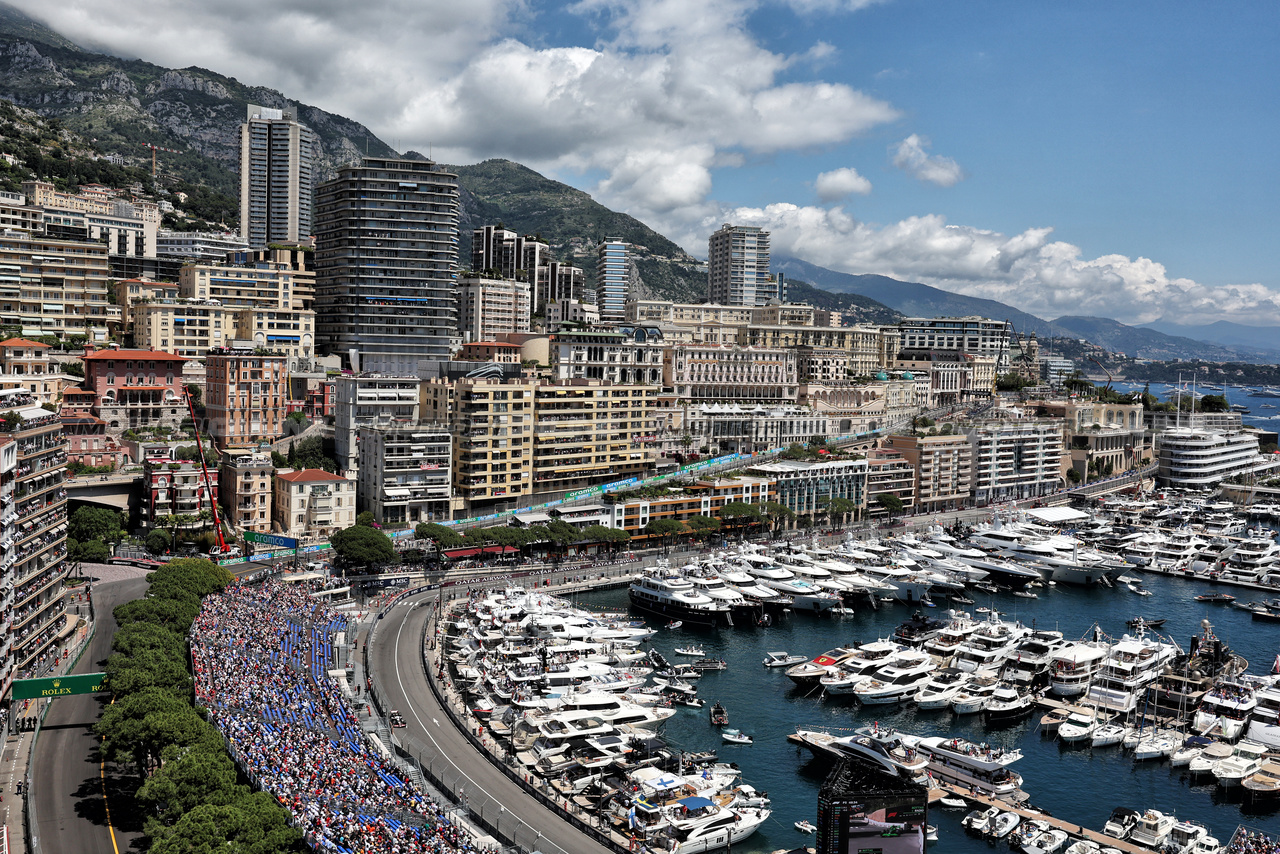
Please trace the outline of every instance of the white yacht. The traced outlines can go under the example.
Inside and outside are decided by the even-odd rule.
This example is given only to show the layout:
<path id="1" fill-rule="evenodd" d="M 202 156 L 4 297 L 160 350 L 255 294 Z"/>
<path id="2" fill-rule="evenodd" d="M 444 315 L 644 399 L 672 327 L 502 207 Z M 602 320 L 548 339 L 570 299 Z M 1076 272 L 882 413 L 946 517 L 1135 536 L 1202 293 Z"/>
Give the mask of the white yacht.
<path id="1" fill-rule="evenodd" d="M 935 672 L 930 679 L 913 697 L 919 708 L 925 710 L 940 709 L 948 707 L 952 699 L 963 690 L 972 678 L 971 674 L 958 668 L 946 667 Z"/>
<path id="2" fill-rule="evenodd" d="M 752 564 L 748 570 L 763 585 L 790 597 L 793 601 L 793 608 L 820 611 L 839 605 L 839 597 L 797 576 L 789 570 L 781 566 Z"/>
<path id="3" fill-rule="evenodd" d="M 735 845 L 751 836 L 773 813 L 768 807 L 722 807 L 710 798 L 694 796 L 681 799 L 663 811 L 659 824 L 649 829 L 648 838 L 655 849 L 675 854 L 698 854 Z"/>
<path id="4" fill-rule="evenodd" d="M 789 607 L 792 603 L 791 598 L 763 584 L 743 567 L 730 567 L 722 570 L 719 574 L 731 590 L 742 595 L 749 601 L 757 603 L 769 611 L 776 611 Z"/>
<path id="5" fill-rule="evenodd" d="M 1125 635 L 1112 646 L 1109 654 L 1093 679 L 1087 693 L 1089 701 L 1098 707 L 1125 714 L 1132 712 L 1150 684 L 1154 682 L 1166 665 L 1176 657 L 1180 651 L 1176 645 L 1147 637 L 1144 629 L 1140 627 L 1135 636 Z"/>
<path id="6" fill-rule="evenodd" d="M 834 671 L 837 666 L 847 660 L 859 654 L 859 649 L 855 646 L 835 648 L 819 655 L 809 661 L 789 667 L 785 672 L 788 677 L 802 687 L 815 685 L 823 677 Z"/>
<path id="7" fill-rule="evenodd" d="M 1148 848 L 1159 850 L 1170 834 L 1177 818 L 1171 814 L 1167 815 L 1155 810 L 1146 810 L 1139 817 L 1129 836 L 1129 841 Z"/>
<path id="8" fill-rule="evenodd" d="M 918 651 L 911 651 L 895 657 L 893 661 L 878 670 L 868 679 L 860 683 L 854 692 L 859 702 L 865 705 L 895 704 L 911 698 L 929 679 L 936 666 L 928 655 Z"/>
<path id="9" fill-rule="evenodd" d="M 972 674 L 968 684 L 951 699 L 950 706 L 953 713 L 957 715 L 977 714 L 982 711 L 993 694 L 1000 684 L 999 676 L 991 672 L 987 671 Z"/>
<path id="10" fill-rule="evenodd" d="M 1016 623 L 1007 622 L 1000 619 L 998 612 L 990 611 L 987 620 L 959 646 L 952 661 L 952 665 L 968 672 L 983 670 L 998 672 L 1020 641 L 1031 633 L 1031 629 Z"/>
<path id="11" fill-rule="evenodd" d="M 965 789 L 973 785 L 981 793 L 1000 796 L 1012 794 L 1021 787 L 1022 777 L 1010 767 L 1023 756 L 1020 750 L 1008 750 L 972 742 L 960 737 L 935 737 L 917 738 L 904 736 L 904 742 L 926 754 L 929 759 L 929 769 L 935 778 L 956 784 Z"/>
<path id="12" fill-rule="evenodd" d="M 875 671 L 896 662 L 913 650 L 895 642 L 886 640 L 879 640 L 859 645 L 852 650 L 851 654 L 844 656 L 818 680 L 827 695 L 844 695 L 853 694 L 861 683 L 870 678 Z"/>
<path id="13" fill-rule="evenodd" d="M 671 620 L 677 620 L 691 625 L 714 626 L 725 620 L 730 611 L 729 605 L 696 590 L 687 578 L 669 571 L 647 573 L 629 585 L 629 599 L 634 608 Z"/>
<path id="14" fill-rule="evenodd" d="M 1110 645 L 1101 641 L 1081 641 L 1069 644 L 1050 656 L 1050 691 L 1057 696 L 1069 698 L 1085 694 L 1094 677 L 1108 656 Z"/>
<path id="15" fill-rule="evenodd" d="M 1014 649 L 1007 657 L 1001 673 L 1003 679 L 1017 685 L 1041 688 L 1048 684 L 1052 657 L 1068 644 L 1060 631 L 1036 630 L 1019 641 Z"/>
<path id="16" fill-rule="evenodd" d="M 685 568 L 685 575 L 695 591 L 707 596 L 713 600 L 726 604 L 732 613 L 749 617 L 759 614 L 759 604 L 749 600 L 740 592 L 730 587 L 728 583 L 716 573 L 705 570 Z"/>
<path id="17" fill-rule="evenodd" d="M 919 779 L 924 777 L 927 771 L 928 760 L 915 749 L 904 744 L 900 735 L 891 728 L 884 728 L 877 726 L 858 728 L 852 736 L 836 736 L 826 732 L 798 729 L 792 739 L 816 752 L 820 751 L 836 758 L 852 757 L 881 768 L 890 773 L 910 779 Z"/>
<path id="18" fill-rule="evenodd" d="M 1198 734 L 1217 735 L 1214 730 L 1220 730 L 1220 738 L 1234 743 L 1243 734 L 1258 703 L 1254 684 L 1243 679 L 1228 679 L 1219 682 L 1204 694 L 1191 724 Z"/>
<path id="19" fill-rule="evenodd" d="M 950 666 L 957 651 L 968 641 L 970 637 L 984 623 L 972 619 L 968 613 L 962 612 L 953 615 L 951 620 L 940 631 L 936 636 L 925 641 L 921 648 L 933 657 L 940 667 Z"/>
<path id="20" fill-rule="evenodd" d="M 1280 752 L 1280 682 L 1274 682 L 1267 686 L 1259 687 L 1255 692 L 1256 706 L 1247 727 L 1247 738 L 1262 744 L 1272 751 Z"/>
<path id="21" fill-rule="evenodd" d="M 1236 744 L 1231 756 L 1218 762 L 1212 767 L 1212 772 L 1217 780 L 1218 785 L 1227 788 L 1239 786 L 1242 780 L 1261 769 L 1267 750 L 1264 745 L 1246 739 Z"/>

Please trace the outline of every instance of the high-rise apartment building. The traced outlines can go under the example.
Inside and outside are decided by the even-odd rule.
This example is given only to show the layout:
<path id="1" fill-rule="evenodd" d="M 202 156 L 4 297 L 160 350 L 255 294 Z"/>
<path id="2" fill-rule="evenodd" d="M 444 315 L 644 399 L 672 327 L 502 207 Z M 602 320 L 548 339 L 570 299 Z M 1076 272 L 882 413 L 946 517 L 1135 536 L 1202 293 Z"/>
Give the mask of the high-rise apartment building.
<path id="1" fill-rule="evenodd" d="M 629 244 L 614 238 L 607 238 L 597 246 L 597 297 L 596 301 L 602 323 L 620 323 L 625 320 L 631 262 L 629 248 Z"/>
<path id="2" fill-rule="evenodd" d="M 51 335 L 64 339 L 82 338 L 92 342 L 104 342 L 119 330 L 122 318 L 121 307 L 110 302 L 108 250 L 104 244 L 82 240 L 64 240 L 18 231 L 2 231 L 0 235 L 0 326 L 21 330 L 21 335 L 31 337 Z"/>
<path id="3" fill-rule="evenodd" d="M 485 226 L 472 231 L 471 271 L 478 274 L 491 273 L 507 279 L 513 279 L 533 283 L 536 270 L 550 261 L 549 245 L 535 236 L 523 236 L 500 227 Z"/>
<path id="4" fill-rule="evenodd" d="M 249 104 L 246 121 L 240 129 L 240 233 L 253 249 L 273 243 L 298 243 L 308 238 L 312 231 L 313 164 L 315 140 L 311 130 L 298 122 L 296 108 L 274 109 Z"/>
<path id="5" fill-rule="evenodd" d="M 709 302 L 730 306 L 766 306 L 771 299 L 779 297 L 777 281 L 770 279 L 770 233 L 758 227 L 725 225 L 710 236 L 708 266 L 709 288 Z"/>
<path id="6" fill-rule="evenodd" d="M 419 360 L 448 360 L 451 340 L 457 329 L 456 283 L 458 260 L 458 177 L 430 161 L 366 158 L 358 165 L 342 167 L 337 178 L 318 187 L 316 210 L 316 305 L 319 343 L 327 352 L 340 354 L 354 369 L 416 375 Z"/>
<path id="7" fill-rule="evenodd" d="M 497 279 L 480 276 L 462 276 L 458 284 L 459 330 L 464 340 L 470 342 L 493 341 L 496 336 L 517 332 L 528 332 L 530 327 L 530 287 L 527 282 L 508 279 Z"/>

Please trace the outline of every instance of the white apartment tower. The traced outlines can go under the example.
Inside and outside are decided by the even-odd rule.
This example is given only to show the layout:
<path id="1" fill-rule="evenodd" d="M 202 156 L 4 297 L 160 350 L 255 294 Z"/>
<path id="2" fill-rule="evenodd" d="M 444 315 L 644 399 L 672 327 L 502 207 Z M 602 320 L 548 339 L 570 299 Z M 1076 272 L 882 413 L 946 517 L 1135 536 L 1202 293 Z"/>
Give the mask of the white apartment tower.
<path id="1" fill-rule="evenodd" d="M 240 232 L 251 248 L 261 248 L 273 243 L 296 244 L 309 238 L 312 230 L 311 221 L 315 138 L 311 130 L 297 121 L 296 108 L 274 109 L 249 104 L 246 122 L 240 126 Z"/>
<path id="2" fill-rule="evenodd" d="M 629 244 L 615 238 L 606 238 L 597 246 L 597 305 L 602 323 L 622 323 L 625 319 L 625 304 L 627 299 L 630 277 L 630 259 Z"/>
<path id="3" fill-rule="evenodd" d="M 760 307 L 768 305 L 770 300 L 779 296 L 776 282 L 770 279 L 770 234 L 758 227 L 726 225 L 710 236 L 708 265 L 709 283 L 709 301 L 713 304 L 732 306 Z"/>

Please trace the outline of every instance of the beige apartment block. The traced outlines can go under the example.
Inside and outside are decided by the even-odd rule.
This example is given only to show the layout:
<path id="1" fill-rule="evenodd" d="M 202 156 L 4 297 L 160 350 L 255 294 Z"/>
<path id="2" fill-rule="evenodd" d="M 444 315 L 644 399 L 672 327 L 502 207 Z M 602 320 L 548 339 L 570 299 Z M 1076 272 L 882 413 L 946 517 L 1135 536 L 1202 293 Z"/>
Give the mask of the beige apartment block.
<path id="1" fill-rule="evenodd" d="M 205 356 L 205 404 L 210 438 L 219 449 L 250 446 L 263 441 L 273 441 L 283 434 L 287 389 L 286 358 L 284 354 L 264 350 L 223 348 L 210 350 Z"/>
<path id="2" fill-rule="evenodd" d="M 508 501 L 533 492 L 533 437 L 535 381 L 519 379 L 462 378 L 456 381 L 432 380 L 422 385 L 422 414 L 425 419 L 449 425 L 453 435 L 453 484 L 456 494 L 473 507 L 496 501 Z"/>
<path id="3" fill-rule="evenodd" d="M 964 506 L 971 496 L 973 485 L 972 447 L 964 434 L 926 436 L 893 435 L 886 438 L 883 447 L 887 450 L 897 451 L 913 466 L 915 480 L 915 502 L 917 507 L 926 512 L 931 512 L 957 509 Z"/>
<path id="4" fill-rule="evenodd" d="M 903 513 L 910 513 L 915 503 L 915 468 L 904 454 L 896 449 L 887 448 L 868 451 L 867 457 L 867 500 L 868 516 L 873 518 L 888 516 L 888 510 L 877 500 L 880 495 L 895 495 L 903 504 Z"/>
<path id="5" fill-rule="evenodd" d="M 652 434 L 656 403 L 660 390 L 654 386 L 600 384 L 595 381 L 578 380 L 555 384 L 540 384 L 534 390 L 533 492 L 538 493 L 567 491 L 616 480 L 642 476 L 652 468 L 654 461 L 646 446 L 647 437 Z"/>
<path id="6" fill-rule="evenodd" d="M 102 243 L 54 239 L 19 231 L 0 232 L 0 325 L 21 329 L 21 336 L 32 338 L 49 335 L 65 339 L 80 336 L 91 342 L 104 342 L 121 328 L 122 308 L 110 302 L 108 247 Z"/>
<path id="7" fill-rule="evenodd" d="M 270 455 L 244 451 L 233 451 L 223 453 L 218 472 L 220 495 L 225 519 L 235 530 L 240 532 L 251 531 L 268 534 L 272 529 L 272 479 L 274 469 Z"/>
<path id="8" fill-rule="evenodd" d="M 281 470 L 276 474 L 272 507 L 273 521 L 278 531 L 288 536 L 307 541 L 328 540 L 335 532 L 353 526 L 356 518 L 356 485 L 355 480 L 318 469 L 304 469 L 297 471 Z"/>
<path id="9" fill-rule="evenodd" d="M 673 389 L 678 397 L 699 402 L 795 402 L 798 395 L 798 358 L 795 349 L 757 347 L 676 345 L 665 350 L 663 372 L 663 385 Z"/>

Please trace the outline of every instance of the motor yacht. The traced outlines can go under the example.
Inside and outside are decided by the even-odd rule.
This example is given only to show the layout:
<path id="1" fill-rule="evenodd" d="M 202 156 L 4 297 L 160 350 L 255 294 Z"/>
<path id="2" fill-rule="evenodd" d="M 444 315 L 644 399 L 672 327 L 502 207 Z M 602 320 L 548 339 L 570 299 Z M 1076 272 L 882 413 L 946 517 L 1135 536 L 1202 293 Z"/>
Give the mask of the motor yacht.
<path id="1" fill-rule="evenodd" d="M 1197 733 L 1220 736 L 1225 741 L 1234 742 L 1242 736 L 1258 703 L 1254 684 L 1242 678 L 1233 678 L 1220 681 L 1205 693 L 1192 721 L 1192 727 Z"/>
<path id="2" fill-rule="evenodd" d="M 913 780 L 923 779 L 927 771 L 928 759 L 914 748 L 905 744 L 900 735 L 891 728 L 876 726 L 858 728 L 852 736 L 836 736 L 825 732 L 799 729 L 792 739 L 816 752 L 820 752 L 837 759 L 850 757 L 881 768 L 887 772 Z"/>
<path id="3" fill-rule="evenodd" d="M 1107 657 L 1091 682 L 1087 692 L 1090 703 L 1117 713 L 1127 714 L 1133 711 L 1149 685 L 1157 679 L 1163 669 L 1181 652 L 1175 644 L 1147 637 L 1144 628 L 1139 628 L 1135 636 L 1125 635 L 1112 646 Z"/>
<path id="4" fill-rule="evenodd" d="M 1253 774 L 1261 768 L 1267 751 L 1265 745 L 1245 739 L 1236 744 L 1231 756 L 1218 762 L 1212 769 L 1218 785 L 1227 788 L 1238 787 L 1244 778 Z"/>
<path id="5" fill-rule="evenodd" d="M 1156 810 L 1146 810 L 1139 817 L 1129 836 L 1129 841 L 1158 851 L 1171 832 L 1176 820 L 1175 816 L 1165 814 Z"/>
<path id="6" fill-rule="evenodd" d="M 1011 684 L 1001 684 L 994 690 L 984 706 L 983 713 L 986 722 L 990 725 L 1004 724 L 1030 714 L 1035 707 L 1035 697 L 1027 691 L 1021 691 Z"/>
<path id="7" fill-rule="evenodd" d="M 1019 623 L 1012 623 L 1000 620 L 998 612 L 990 611 L 987 619 L 957 649 L 951 665 L 966 671 L 988 670 L 998 672 L 1020 641 L 1031 633 L 1031 629 L 1024 627 Z"/>
<path id="8" fill-rule="evenodd" d="M 927 683 L 917 692 L 913 699 L 921 710 L 929 710 L 947 708 L 954 697 L 962 691 L 972 678 L 971 674 L 958 668 L 948 667 L 935 671 Z"/>
<path id="9" fill-rule="evenodd" d="M 1256 706 L 1248 723 L 1246 735 L 1251 740 L 1262 744 L 1272 751 L 1280 752 L 1280 682 L 1275 682 L 1270 685 L 1258 687 L 1255 691 Z"/>
<path id="10" fill-rule="evenodd" d="M 830 673 L 841 663 L 857 655 L 859 651 L 856 646 L 834 648 L 819 655 L 809 661 L 789 667 L 784 673 L 796 683 L 802 687 L 811 687 L 817 684 L 820 678 Z"/>
<path id="11" fill-rule="evenodd" d="M 1074 711 L 1068 717 L 1058 728 L 1058 736 L 1061 741 L 1068 743 L 1073 743 L 1083 741 L 1091 741 L 1093 732 L 1099 724 L 1096 714 L 1082 711 Z"/>
<path id="12" fill-rule="evenodd" d="M 990 697 L 999 686 L 1000 682 L 998 675 L 989 671 L 982 671 L 976 673 L 972 673 L 970 681 L 964 688 L 951 699 L 950 706 L 953 713 L 957 715 L 976 714 L 982 711 Z"/>
<path id="13" fill-rule="evenodd" d="M 839 604 L 839 597 L 797 576 L 790 570 L 780 566 L 752 564 L 747 571 L 763 585 L 791 598 L 793 608 L 798 609 L 819 611 L 828 609 Z"/>
<path id="14" fill-rule="evenodd" d="M 730 613 L 730 605 L 698 591 L 690 580 L 679 574 L 669 571 L 659 571 L 646 574 L 629 584 L 629 598 L 633 607 L 669 620 L 679 620 L 689 625 L 714 626 L 724 621 Z"/>
<path id="15" fill-rule="evenodd" d="M 776 590 L 763 584 L 744 568 L 729 567 L 718 573 L 731 590 L 742 595 L 749 601 L 757 603 L 768 612 L 779 612 L 792 606 L 792 599 Z"/>
<path id="16" fill-rule="evenodd" d="M 1175 823 L 1166 841 L 1164 850 L 1172 854 L 1206 854 L 1206 852 L 1216 852 L 1221 848 L 1218 840 L 1212 836 L 1209 830 L 1199 822 L 1191 820 L 1180 820 Z"/>
<path id="17" fill-rule="evenodd" d="M 961 737 L 945 737 L 939 736 L 920 738 L 903 736 L 904 742 L 925 754 L 929 760 L 929 769 L 934 778 L 953 783 L 967 790 L 971 785 L 982 793 L 999 796 L 1012 794 L 1021 788 L 1022 776 L 1010 769 L 1012 765 L 1023 757 L 1020 750 L 1008 750 L 985 744 L 975 743 Z"/>
<path id="18" fill-rule="evenodd" d="M 1038 689 L 1047 686 L 1050 678 L 1049 674 L 1053 656 L 1068 645 L 1060 631 L 1036 630 L 1021 639 L 1007 657 L 1001 673 L 1003 679 L 1017 685 Z"/>
<path id="19" fill-rule="evenodd" d="M 1110 646 L 1100 641 L 1082 641 L 1069 644 L 1050 656 L 1050 692 L 1060 697 L 1070 698 L 1080 696 L 1086 693 L 1094 677 L 1109 654 Z"/>
<path id="20" fill-rule="evenodd" d="M 937 632 L 936 636 L 923 642 L 922 649 L 933 657 L 940 667 L 950 666 L 957 651 L 983 623 L 975 620 L 965 612 L 953 613 L 951 619 Z"/>
<path id="21" fill-rule="evenodd" d="M 860 683 L 854 692 L 859 702 L 865 705 L 895 704 L 911 698 L 928 681 L 936 666 L 928 655 L 918 651 L 912 651 L 896 656 L 892 662 L 876 671 L 870 678 Z"/>
<path id="22" fill-rule="evenodd" d="M 875 671 L 896 662 L 899 658 L 912 652 L 909 648 L 892 641 L 881 640 L 858 645 L 850 655 L 846 656 L 834 667 L 819 679 L 819 683 L 828 695 L 844 695 L 853 694 L 861 683 L 870 678 Z"/>

